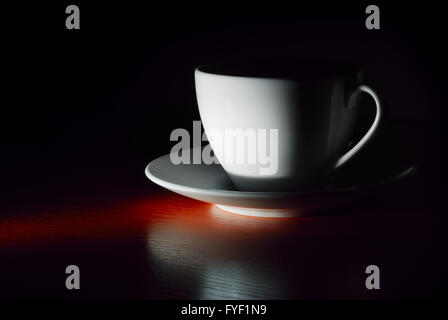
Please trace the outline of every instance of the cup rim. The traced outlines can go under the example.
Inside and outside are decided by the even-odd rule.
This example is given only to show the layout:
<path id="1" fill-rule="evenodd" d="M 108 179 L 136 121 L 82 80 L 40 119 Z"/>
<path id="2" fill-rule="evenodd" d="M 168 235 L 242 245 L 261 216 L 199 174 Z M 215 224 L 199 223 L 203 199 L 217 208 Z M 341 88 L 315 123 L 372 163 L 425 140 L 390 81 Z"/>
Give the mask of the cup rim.
<path id="1" fill-rule="evenodd" d="M 233 67 L 233 61 L 223 61 L 201 64 L 195 68 L 195 73 L 197 72 L 216 76 L 225 77 L 240 78 L 257 79 L 307 81 L 305 80 L 314 79 L 346 77 L 360 74 L 364 69 L 355 63 L 345 61 L 317 60 L 295 60 L 296 63 L 289 68 L 285 68 L 285 64 L 281 62 L 278 70 L 276 65 L 262 66 L 263 60 L 254 62 L 250 62 L 247 69 L 243 64 L 247 61 L 243 60 L 236 62 L 236 67 Z M 314 73 L 312 68 L 317 68 Z M 303 73 L 300 72 L 302 67 Z"/>

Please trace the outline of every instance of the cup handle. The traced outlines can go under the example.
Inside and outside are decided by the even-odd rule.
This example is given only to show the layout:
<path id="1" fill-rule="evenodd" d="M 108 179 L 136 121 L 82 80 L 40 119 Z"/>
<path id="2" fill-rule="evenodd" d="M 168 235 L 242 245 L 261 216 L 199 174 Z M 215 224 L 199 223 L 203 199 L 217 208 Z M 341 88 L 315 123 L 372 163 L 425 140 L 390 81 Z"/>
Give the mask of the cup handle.
<path id="1" fill-rule="evenodd" d="M 379 127 L 380 122 L 382 118 L 382 114 L 384 109 L 379 97 L 369 86 L 365 85 L 359 85 L 356 90 L 352 95 L 349 102 L 349 107 L 352 101 L 352 99 L 362 92 L 368 93 L 374 99 L 376 106 L 376 115 L 372 125 L 366 133 L 355 146 L 354 146 L 348 151 L 339 158 L 335 164 L 335 168 L 338 168 L 344 164 L 363 148 L 366 144 L 373 136 Z"/>

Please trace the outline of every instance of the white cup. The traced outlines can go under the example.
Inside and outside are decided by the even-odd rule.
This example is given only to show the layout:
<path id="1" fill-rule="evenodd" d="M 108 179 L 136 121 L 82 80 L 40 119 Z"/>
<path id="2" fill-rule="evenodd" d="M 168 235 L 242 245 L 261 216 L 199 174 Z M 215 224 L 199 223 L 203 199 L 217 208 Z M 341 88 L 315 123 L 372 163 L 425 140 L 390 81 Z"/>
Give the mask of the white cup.
<path id="1" fill-rule="evenodd" d="M 253 191 L 273 191 L 306 189 L 322 180 L 356 154 L 374 134 L 380 123 L 382 112 L 382 106 L 379 98 L 371 88 L 362 83 L 362 73 L 354 67 L 327 63 L 310 63 L 281 66 L 261 64 L 243 65 L 237 68 L 233 65 L 207 65 L 196 68 L 195 73 L 196 92 L 200 115 L 204 129 L 215 155 L 231 179 L 238 190 Z M 348 148 L 353 136 L 359 104 L 359 95 L 362 91 L 372 95 L 376 105 L 376 115 L 373 123 L 359 142 Z"/>

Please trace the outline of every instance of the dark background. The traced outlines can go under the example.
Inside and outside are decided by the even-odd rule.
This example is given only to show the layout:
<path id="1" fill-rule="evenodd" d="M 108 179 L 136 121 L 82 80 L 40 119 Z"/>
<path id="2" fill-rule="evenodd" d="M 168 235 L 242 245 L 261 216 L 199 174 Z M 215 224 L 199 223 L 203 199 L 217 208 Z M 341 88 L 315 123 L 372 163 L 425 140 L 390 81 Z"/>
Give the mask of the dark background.
<path id="1" fill-rule="evenodd" d="M 213 60 L 241 55 L 255 55 L 260 52 L 288 52 L 303 58 L 338 57 L 353 61 L 365 67 L 369 84 L 380 92 L 388 106 L 387 126 L 392 127 L 396 124 L 416 124 L 425 127 L 425 151 L 418 154 L 416 158 L 424 158 L 431 187 L 427 191 L 433 214 L 441 213 L 441 163 L 442 131 L 446 50 L 444 46 L 446 32 L 443 22 L 443 9 L 439 4 L 425 2 L 416 6 L 412 2 L 376 3 L 381 9 L 381 30 L 366 30 L 364 10 L 369 3 L 295 1 L 291 3 L 234 2 L 156 3 L 106 2 L 93 4 L 87 0 L 49 4 L 24 3 L 2 6 L 1 29 L 2 72 L 0 135 L 1 192 L 10 215 L 14 206 L 43 201 L 61 201 L 73 194 L 80 197 L 96 192 L 110 182 L 116 192 L 147 183 L 143 171 L 149 160 L 168 152 L 172 146 L 169 137 L 171 130 L 180 127 L 192 130 L 192 120 L 199 120 L 195 97 L 193 71 L 196 66 Z M 65 29 L 65 9 L 68 4 L 77 4 L 81 12 L 81 30 Z M 414 144 L 405 134 L 390 150 L 392 158 L 405 145 Z M 114 185 L 115 176 L 124 177 L 119 185 Z"/>
<path id="2" fill-rule="evenodd" d="M 389 105 L 389 119 L 430 124 L 436 130 L 441 119 L 440 106 L 444 72 L 444 59 L 442 11 L 437 5 L 381 4 L 381 30 L 367 30 L 364 24 L 366 3 L 331 4 L 297 1 L 293 3 L 219 3 L 165 4 L 109 3 L 95 4 L 78 2 L 81 12 L 81 30 L 65 29 L 65 4 L 24 4 L 4 8 L 2 22 L 3 80 L 0 141 L 2 148 L 2 168 L 13 184 L 22 177 L 21 186 L 37 179 L 41 182 L 57 175 L 64 181 L 70 171 L 82 173 L 85 167 L 103 168 L 128 166 L 139 169 L 135 174 L 141 175 L 141 171 L 149 160 L 170 150 L 169 134 L 176 127 L 191 129 L 192 120 L 199 120 L 195 97 L 193 73 L 195 66 L 232 55 L 255 55 L 261 51 L 295 52 L 298 57 L 339 57 L 355 61 L 367 70 L 367 82 L 377 89 Z M 434 131 L 434 153 L 437 148 L 438 132 Z"/>

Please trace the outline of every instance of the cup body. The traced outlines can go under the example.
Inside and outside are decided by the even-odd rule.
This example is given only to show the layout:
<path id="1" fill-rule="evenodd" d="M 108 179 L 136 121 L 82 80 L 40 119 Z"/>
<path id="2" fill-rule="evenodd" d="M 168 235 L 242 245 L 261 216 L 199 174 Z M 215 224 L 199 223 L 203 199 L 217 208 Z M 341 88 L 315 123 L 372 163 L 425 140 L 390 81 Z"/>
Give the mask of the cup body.
<path id="1" fill-rule="evenodd" d="M 355 99 L 350 99 L 352 91 L 361 81 L 360 73 L 356 71 L 330 73 L 308 72 L 297 76 L 270 76 L 220 72 L 203 65 L 195 70 L 196 95 L 201 119 L 204 129 L 215 155 L 239 191 L 266 191 L 297 190 L 309 188 L 331 173 L 337 160 L 347 148 L 352 138 L 359 102 Z M 233 139 L 233 143 L 229 143 L 229 139 Z"/>

